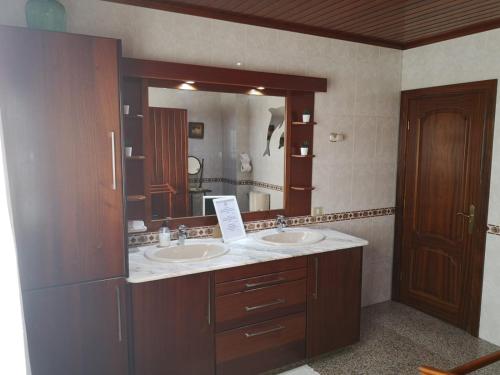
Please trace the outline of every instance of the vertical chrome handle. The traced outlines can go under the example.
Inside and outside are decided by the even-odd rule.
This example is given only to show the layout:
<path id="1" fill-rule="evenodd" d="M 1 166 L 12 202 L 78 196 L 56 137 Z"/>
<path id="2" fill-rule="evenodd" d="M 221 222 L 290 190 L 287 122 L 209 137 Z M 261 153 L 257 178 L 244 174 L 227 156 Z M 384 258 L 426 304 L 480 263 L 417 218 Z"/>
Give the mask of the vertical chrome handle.
<path id="1" fill-rule="evenodd" d="M 209 274 L 208 281 L 208 306 L 207 317 L 208 325 L 211 325 L 211 277 Z"/>
<path id="2" fill-rule="evenodd" d="M 112 163 L 112 189 L 115 190 L 116 190 L 117 186 L 116 181 L 116 165 L 115 146 L 115 132 L 112 132 L 110 133 L 111 137 L 111 143 Z"/>
<path id="3" fill-rule="evenodd" d="M 122 342 L 122 327 L 121 308 L 121 304 L 120 289 L 118 286 L 115 288 L 116 296 L 117 309 L 118 329 L 118 341 L 121 342 Z"/>
<path id="4" fill-rule="evenodd" d="M 314 299 L 317 299 L 318 297 L 318 282 L 319 274 L 318 276 L 319 270 L 319 262 L 318 257 L 316 257 L 314 258 L 315 276 L 315 289 L 313 295 Z"/>

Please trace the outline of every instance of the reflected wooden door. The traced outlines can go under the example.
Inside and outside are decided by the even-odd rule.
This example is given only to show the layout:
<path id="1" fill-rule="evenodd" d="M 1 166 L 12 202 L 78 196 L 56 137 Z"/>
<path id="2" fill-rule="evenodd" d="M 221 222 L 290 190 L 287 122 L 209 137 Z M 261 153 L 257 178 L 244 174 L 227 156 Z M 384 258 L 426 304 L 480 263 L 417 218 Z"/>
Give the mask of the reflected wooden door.
<path id="1" fill-rule="evenodd" d="M 492 115 L 496 82 L 485 82 L 403 92 L 403 120 L 401 137 L 398 194 L 400 241 L 400 298 L 403 302 L 477 334 L 484 249 L 490 165 Z"/>
<path id="2" fill-rule="evenodd" d="M 187 171 L 187 111 L 184 109 L 162 108 L 150 107 L 149 112 L 150 125 L 149 132 L 149 152 L 151 163 L 150 184 L 149 188 L 152 216 L 153 220 L 160 220 L 166 217 L 188 217 L 189 209 Z"/>

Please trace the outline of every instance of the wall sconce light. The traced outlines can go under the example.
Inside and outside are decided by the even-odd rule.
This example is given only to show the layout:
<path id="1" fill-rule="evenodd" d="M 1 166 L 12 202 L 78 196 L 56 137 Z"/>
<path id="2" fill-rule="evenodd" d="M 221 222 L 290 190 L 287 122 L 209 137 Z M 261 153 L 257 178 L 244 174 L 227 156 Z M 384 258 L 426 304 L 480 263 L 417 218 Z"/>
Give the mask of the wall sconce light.
<path id="1" fill-rule="evenodd" d="M 340 142 L 345 140 L 345 135 L 341 133 L 330 133 L 329 137 L 329 141 L 332 142 Z"/>

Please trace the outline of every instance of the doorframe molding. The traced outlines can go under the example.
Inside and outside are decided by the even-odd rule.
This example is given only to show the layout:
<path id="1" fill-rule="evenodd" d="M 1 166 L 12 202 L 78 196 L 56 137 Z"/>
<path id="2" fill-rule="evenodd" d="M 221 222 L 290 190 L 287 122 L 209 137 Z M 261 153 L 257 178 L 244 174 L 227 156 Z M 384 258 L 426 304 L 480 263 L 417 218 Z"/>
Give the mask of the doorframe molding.
<path id="1" fill-rule="evenodd" d="M 408 106 L 411 99 L 430 97 L 449 94 L 480 93 L 484 95 L 486 110 L 484 125 L 484 135 L 482 155 L 483 169 L 481 173 L 480 200 L 478 204 L 479 212 L 475 236 L 478 240 L 470 259 L 470 265 L 466 271 L 465 282 L 470 288 L 470 297 L 466 303 L 464 321 L 464 330 L 477 337 L 479 332 L 485 251 L 486 239 L 491 170 L 497 87 L 497 79 L 463 83 L 401 91 L 401 102 L 398 151 L 395 227 L 392 290 L 392 299 L 400 302 L 401 260 L 404 198 L 405 174 L 405 162 L 407 143 Z"/>

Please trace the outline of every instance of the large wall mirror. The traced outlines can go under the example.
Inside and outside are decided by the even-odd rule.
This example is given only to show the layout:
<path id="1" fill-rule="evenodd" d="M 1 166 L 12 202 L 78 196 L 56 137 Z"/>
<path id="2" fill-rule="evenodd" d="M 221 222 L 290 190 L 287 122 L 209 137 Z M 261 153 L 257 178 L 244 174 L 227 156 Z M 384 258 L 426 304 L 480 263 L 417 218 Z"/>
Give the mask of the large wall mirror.
<path id="1" fill-rule="evenodd" d="M 277 214 L 306 215 L 310 213 L 313 152 L 314 92 L 326 90 L 326 79 L 144 60 L 123 59 L 122 84 L 125 189 L 127 196 L 126 214 L 128 221 L 139 225 L 137 232 L 157 229 L 166 218 L 172 218 L 172 225 L 202 226 L 216 224 L 212 199 L 230 195 L 236 197 L 244 220 L 274 218 Z M 304 112 L 311 113 L 309 122 L 302 122 Z M 300 147 L 309 144 L 309 151 L 303 155 Z"/>
<path id="2" fill-rule="evenodd" d="M 263 95 L 263 91 L 255 90 L 250 94 L 229 93 L 194 90 L 196 84 L 186 84 L 185 88 L 177 89 L 157 87 L 148 87 L 148 124 L 149 148 L 147 152 L 151 157 L 146 160 L 152 171 L 152 188 L 159 190 L 151 196 L 151 220 L 162 220 L 166 218 L 215 215 L 212 199 L 224 196 L 236 196 L 241 212 L 264 211 L 284 208 L 283 186 L 284 182 L 286 115 L 284 97 Z M 160 185 L 166 187 L 162 193 Z"/>

